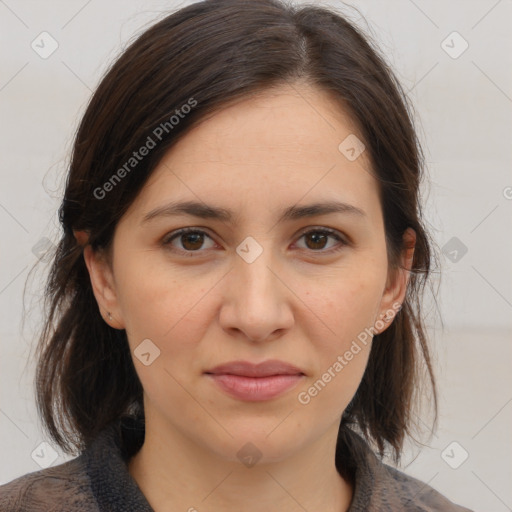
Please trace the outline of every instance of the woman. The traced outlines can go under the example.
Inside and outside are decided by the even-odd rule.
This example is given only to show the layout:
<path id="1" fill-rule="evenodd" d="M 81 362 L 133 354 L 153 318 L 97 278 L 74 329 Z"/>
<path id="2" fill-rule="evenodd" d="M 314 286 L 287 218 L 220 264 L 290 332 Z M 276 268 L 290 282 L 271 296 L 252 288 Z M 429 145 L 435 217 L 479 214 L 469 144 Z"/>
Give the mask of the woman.
<path id="1" fill-rule="evenodd" d="M 188 6 L 160 21 L 134 41 L 107 73 L 92 98 L 77 133 L 60 218 L 64 231 L 48 280 L 49 315 L 41 337 L 36 380 L 39 411 L 51 439 L 76 458 L 58 466 L 29 474 L 0 487 L 1 510 L 134 511 L 200 510 L 465 511 L 431 488 L 380 461 L 388 451 L 398 463 L 405 437 L 414 433 L 415 397 L 420 391 L 419 374 L 425 367 L 430 379 L 433 408 L 438 403 L 420 306 L 421 293 L 428 280 L 432 256 L 431 242 L 423 225 L 419 197 L 423 161 L 404 93 L 384 61 L 355 27 L 338 14 L 319 7 L 296 7 L 273 0 L 208 0 Z"/>

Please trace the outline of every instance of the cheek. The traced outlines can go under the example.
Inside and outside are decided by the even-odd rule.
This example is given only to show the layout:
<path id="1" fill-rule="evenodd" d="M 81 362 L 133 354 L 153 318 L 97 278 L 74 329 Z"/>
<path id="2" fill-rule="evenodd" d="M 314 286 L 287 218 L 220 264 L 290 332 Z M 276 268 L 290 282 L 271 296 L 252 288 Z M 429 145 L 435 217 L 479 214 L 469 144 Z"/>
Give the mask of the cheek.
<path id="1" fill-rule="evenodd" d="M 373 325 L 382 296 L 382 289 L 381 282 L 383 277 L 375 272 L 363 270 L 359 272 L 355 269 L 345 269 L 343 272 L 314 289 L 310 287 L 306 296 L 306 303 L 317 317 L 315 325 L 321 324 L 327 335 L 316 339 L 325 340 L 323 344 L 326 351 L 330 353 L 344 351 L 357 336 Z"/>
<path id="2" fill-rule="evenodd" d="M 298 400 L 301 404 L 319 408 L 319 414 L 323 407 L 331 407 L 334 418 L 350 402 L 358 387 L 365 370 L 371 347 L 372 334 L 371 330 L 380 301 L 382 293 L 380 286 L 381 276 L 371 272 L 355 272 L 346 272 L 345 276 L 331 279 L 328 287 L 316 288 L 309 288 L 306 294 L 307 300 L 306 304 L 310 307 L 308 338 L 314 342 L 317 362 L 314 368 L 314 374 L 300 391 L 304 393 L 304 400 Z"/>
<path id="3" fill-rule="evenodd" d="M 201 326 L 201 318 L 204 323 L 204 314 L 202 314 L 203 300 L 215 283 L 214 277 L 194 276 L 190 271 L 185 275 L 167 265 L 161 265 L 155 266 L 154 261 L 150 263 L 148 256 L 147 266 L 142 258 L 125 259 L 119 266 L 119 274 L 118 297 L 128 336 L 134 342 L 147 338 L 154 339 L 157 344 L 163 344 L 166 340 L 174 338 L 183 339 L 175 334 L 187 328 L 188 339 L 193 339 L 194 335 L 193 331 Z"/>
<path id="4" fill-rule="evenodd" d="M 296 399 L 299 407 L 311 417 L 323 417 L 327 421 L 337 421 L 355 394 L 365 371 L 371 347 L 371 338 L 369 328 L 372 324 L 373 316 L 378 297 L 375 286 L 346 282 L 343 287 L 335 286 L 328 295 L 317 296 L 315 313 L 319 312 L 318 317 L 311 321 L 308 337 L 314 344 L 314 352 L 315 362 L 312 373 L 302 387 L 298 389 Z M 315 301 L 314 294 L 311 289 L 307 299 Z"/>
<path id="5" fill-rule="evenodd" d="M 214 282 L 209 286 L 205 286 L 205 279 L 181 278 L 167 268 L 161 268 L 143 271 L 140 262 L 135 266 L 126 265 L 120 291 L 120 303 L 126 326 L 126 331 L 136 371 L 146 394 L 152 403 L 167 404 L 171 402 L 180 410 L 190 407 L 190 396 L 182 387 L 185 380 L 195 373 L 195 367 L 201 363 L 196 356 L 197 342 L 202 339 L 208 324 L 208 320 L 205 308 L 208 304 L 207 292 L 213 287 Z M 137 348 L 148 338 L 156 347 L 145 342 L 151 363 L 147 365 L 137 355 L 143 352 Z M 200 416 L 199 410 L 191 414 Z"/>

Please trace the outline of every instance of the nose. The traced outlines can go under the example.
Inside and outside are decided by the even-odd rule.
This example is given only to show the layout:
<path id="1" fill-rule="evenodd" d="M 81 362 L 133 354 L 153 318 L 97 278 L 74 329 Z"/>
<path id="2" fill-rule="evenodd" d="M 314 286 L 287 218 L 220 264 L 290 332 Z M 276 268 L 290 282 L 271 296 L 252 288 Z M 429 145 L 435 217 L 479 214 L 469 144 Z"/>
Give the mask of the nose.
<path id="1" fill-rule="evenodd" d="M 270 250 L 266 249 L 253 261 L 249 263 L 237 255 L 232 269 L 226 277 L 224 284 L 224 290 L 219 320 L 222 328 L 232 335 L 243 336 L 254 342 L 268 341 L 281 336 L 292 327 L 294 321 L 291 301 L 294 295 L 290 289 L 283 272 L 270 255 Z"/>

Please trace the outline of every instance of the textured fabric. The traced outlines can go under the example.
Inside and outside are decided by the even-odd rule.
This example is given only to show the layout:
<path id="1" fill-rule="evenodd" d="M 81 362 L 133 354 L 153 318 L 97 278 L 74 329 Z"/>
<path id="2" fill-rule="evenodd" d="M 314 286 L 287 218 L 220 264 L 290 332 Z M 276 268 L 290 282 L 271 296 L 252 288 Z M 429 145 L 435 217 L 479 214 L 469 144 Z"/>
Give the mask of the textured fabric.
<path id="1" fill-rule="evenodd" d="M 144 423 L 130 418 L 125 418 L 105 429 L 77 458 L 59 465 L 24 475 L 0 487 L 0 512 L 154 512 L 135 481 L 128 472 L 127 461 L 141 448 L 144 438 Z M 353 499 L 348 512 L 432 512 L 436 511 L 451 512 L 473 512 L 466 508 L 455 505 L 429 486 L 381 462 L 372 451 L 364 439 L 351 431 L 347 438 L 350 442 L 346 443 L 351 475 L 355 485 Z M 340 471 L 340 457 L 337 453 L 336 465 Z M 344 463 L 348 462 L 345 454 Z"/>

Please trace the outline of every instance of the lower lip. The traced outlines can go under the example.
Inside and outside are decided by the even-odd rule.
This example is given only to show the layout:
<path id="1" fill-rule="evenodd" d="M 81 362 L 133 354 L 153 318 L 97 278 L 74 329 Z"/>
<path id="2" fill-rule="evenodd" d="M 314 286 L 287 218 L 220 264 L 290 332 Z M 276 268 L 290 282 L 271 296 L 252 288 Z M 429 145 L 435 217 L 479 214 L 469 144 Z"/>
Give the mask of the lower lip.
<path id="1" fill-rule="evenodd" d="M 247 401 L 263 401 L 272 399 L 286 392 L 296 385 L 303 378 L 303 374 L 287 375 L 279 375 L 264 377 L 249 377 L 226 374 L 206 374 L 224 391 L 228 394 L 236 398 Z"/>

